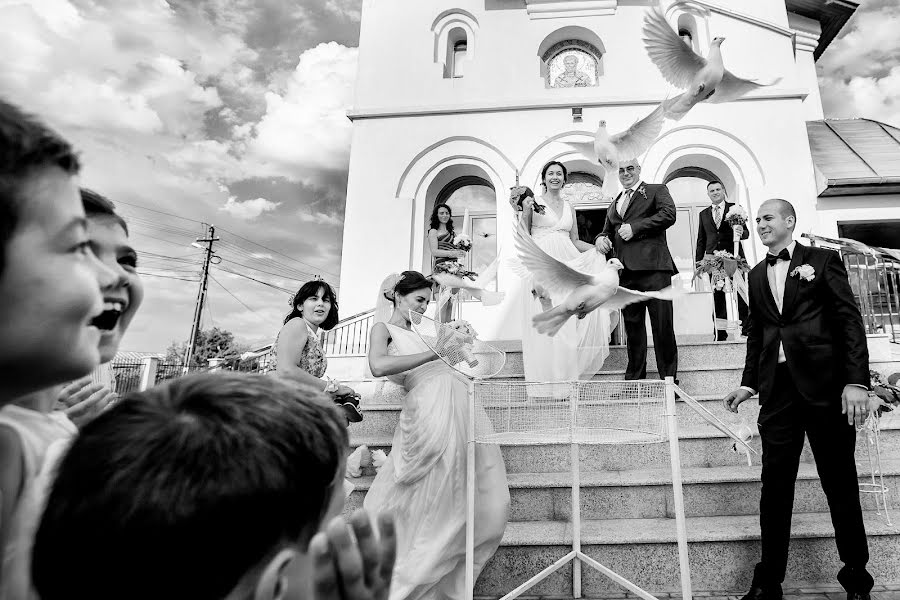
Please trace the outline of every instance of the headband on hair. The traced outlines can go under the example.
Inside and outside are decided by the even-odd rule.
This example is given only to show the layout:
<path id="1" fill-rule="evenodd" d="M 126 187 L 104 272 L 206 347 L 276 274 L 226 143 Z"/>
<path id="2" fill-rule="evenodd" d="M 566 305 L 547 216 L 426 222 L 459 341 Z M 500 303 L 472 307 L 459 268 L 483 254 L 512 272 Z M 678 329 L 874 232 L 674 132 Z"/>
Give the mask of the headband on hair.
<path id="1" fill-rule="evenodd" d="M 389 277 L 385 282 L 385 286 L 382 290 L 382 293 L 385 299 L 392 302 L 394 301 L 396 296 L 395 289 L 398 284 L 404 279 L 404 275 L 398 275 L 395 280 L 393 277 Z"/>

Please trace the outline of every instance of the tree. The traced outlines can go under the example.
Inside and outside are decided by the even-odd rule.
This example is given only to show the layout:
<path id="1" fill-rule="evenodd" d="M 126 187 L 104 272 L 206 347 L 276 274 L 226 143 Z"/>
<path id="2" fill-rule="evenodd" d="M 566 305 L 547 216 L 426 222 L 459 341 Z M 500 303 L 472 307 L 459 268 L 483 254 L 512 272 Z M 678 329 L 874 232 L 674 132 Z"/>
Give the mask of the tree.
<path id="1" fill-rule="evenodd" d="M 248 345 L 236 341 L 233 333 L 217 327 L 211 329 L 198 332 L 196 345 L 190 366 L 204 367 L 208 365 L 208 358 L 224 358 L 227 366 L 239 362 L 241 354 L 249 349 Z M 188 342 L 177 343 L 173 342 L 166 351 L 165 363 L 183 365 Z"/>

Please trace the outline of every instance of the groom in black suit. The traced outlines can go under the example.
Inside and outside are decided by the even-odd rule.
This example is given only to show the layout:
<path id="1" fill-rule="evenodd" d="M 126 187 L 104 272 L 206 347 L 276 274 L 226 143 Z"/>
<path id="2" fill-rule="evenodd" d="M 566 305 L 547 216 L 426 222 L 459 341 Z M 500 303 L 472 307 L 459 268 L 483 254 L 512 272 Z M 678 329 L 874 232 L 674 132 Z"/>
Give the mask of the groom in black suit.
<path id="1" fill-rule="evenodd" d="M 735 238 L 742 240 L 749 238 L 749 230 L 739 225 L 733 228 L 725 219 L 730 208 L 736 205 L 727 201 L 727 195 L 723 184 L 716 180 L 708 182 L 707 192 L 712 204 L 699 213 L 699 224 L 696 248 L 696 262 L 701 261 L 706 254 L 712 254 L 716 251 L 726 251 L 733 254 Z M 715 316 L 717 320 L 728 320 L 725 291 L 714 290 L 713 295 Z M 740 295 L 738 301 L 738 316 L 742 324 L 742 334 L 746 336 L 748 321 L 748 306 Z M 717 328 L 716 341 L 725 341 L 728 337 L 726 330 Z M 739 245 L 739 256 L 744 257 L 743 247 Z"/>
<path id="2" fill-rule="evenodd" d="M 620 285 L 636 291 L 658 291 L 671 285 L 672 276 L 678 272 L 668 248 L 665 231 L 676 222 L 676 207 L 665 184 L 647 184 L 640 180 L 641 167 L 635 159 L 620 166 L 618 175 L 624 189 L 609 207 L 603 230 L 595 240 L 596 249 L 605 254 L 614 248 L 616 257 L 625 265 L 620 277 Z M 625 326 L 628 359 L 625 380 L 646 379 L 647 338 L 645 316 L 649 312 L 659 375 L 663 379 L 668 376 L 676 377 L 678 357 L 673 318 L 673 302 L 652 299 L 623 307 L 622 313 Z"/>
<path id="3" fill-rule="evenodd" d="M 770 254 L 749 272 L 750 324 L 742 386 L 724 398 L 725 407 L 732 411 L 758 391 L 760 410 L 758 422 L 763 451 L 760 514 L 762 556 L 755 569 L 752 586 L 744 600 L 779 600 L 787 563 L 795 482 L 805 435 L 809 440 L 821 482 L 828 500 L 840 559 L 844 564 L 837 577 L 851 600 L 867 600 L 874 581 L 866 569 L 868 551 L 854 458 L 856 435 L 854 424 L 862 422 L 870 409 L 868 396 L 869 374 L 867 345 L 861 314 L 854 300 L 842 259 L 835 251 L 803 246 L 792 239 L 797 216 L 792 205 L 783 199 L 766 200 L 757 212 L 757 231 Z"/>

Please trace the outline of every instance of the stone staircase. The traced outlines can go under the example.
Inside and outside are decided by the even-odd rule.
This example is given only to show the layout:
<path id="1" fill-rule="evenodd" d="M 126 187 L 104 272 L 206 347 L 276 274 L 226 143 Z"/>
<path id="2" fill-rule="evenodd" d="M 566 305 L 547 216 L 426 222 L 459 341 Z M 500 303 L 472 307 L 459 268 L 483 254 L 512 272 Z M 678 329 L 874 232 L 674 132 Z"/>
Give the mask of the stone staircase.
<path id="1" fill-rule="evenodd" d="M 581 446 L 581 475 L 582 551 L 650 592 L 680 593 L 680 585 L 668 444 Z M 748 467 L 745 455 L 732 450 L 732 441 L 707 424 L 682 401 L 677 407 L 693 591 L 735 592 L 747 589 L 759 551 L 760 456 Z M 500 548 L 478 579 L 475 595 L 498 598 L 568 552 L 572 541 L 570 454 L 568 446 L 503 447 L 512 499 L 510 521 Z M 826 502 L 808 444 L 797 481 L 791 553 L 786 585 L 799 588 L 820 584 L 834 585 L 839 563 Z M 890 494 L 894 527 L 889 527 L 885 515 L 876 511 L 875 494 L 862 494 L 871 556 L 870 568 L 879 584 L 900 584 L 900 414 L 884 417 L 881 434 L 882 466 Z M 708 343 L 690 340 L 679 343 L 680 386 L 725 422 L 737 425 L 737 419 L 722 408 L 721 397 L 739 384 L 746 349 L 742 342 Z M 351 444 L 389 451 L 404 391 L 390 382 L 366 377 L 365 357 L 330 357 L 328 374 L 342 379 L 363 394 L 364 421 L 350 427 Z M 571 597 L 571 563 L 542 582 L 525 595 Z M 619 596 L 625 591 L 592 569 L 583 569 L 583 595 L 588 597 Z M 521 351 L 518 342 L 495 343 L 507 352 L 507 364 L 497 379 L 521 380 L 523 376 Z M 622 379 L 626 361 L 624 347 L 614 347 L 596 380 Z M 352 482 L 357 486 L 348 503 L 348 511 L 360 506 L 375 473 L 369 469 Z M 865 436 L 859 436 L 857 452 L 860 474 L 869 474 Z M 884 373 L 900 371 L 900 355 L 872 365 Z M 754 424 L 758 406 L 754 398 L 741 407 Z M 655 375 L 655 363 L 650 348 L 648 373 Z M 750 444 L 761 453 L 758 436 Z"/>

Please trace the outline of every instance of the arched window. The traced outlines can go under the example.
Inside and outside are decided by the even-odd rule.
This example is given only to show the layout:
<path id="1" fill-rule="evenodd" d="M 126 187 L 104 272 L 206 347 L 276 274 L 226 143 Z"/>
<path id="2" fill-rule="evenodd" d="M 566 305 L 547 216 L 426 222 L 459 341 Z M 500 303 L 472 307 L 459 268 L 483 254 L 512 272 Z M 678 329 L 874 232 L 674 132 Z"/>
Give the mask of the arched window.
<path id="1" fill-rule="evenodd" d="M 545 88 L 595 87 L 599 85 L 599 80 L 603 73 L 603 55 L 605 50 L 599 36 L 591 30 L 578 26 L 566 26 L 553 32 L 544 39 L 537 50 L 540 61 L 540 72 L 545 81 Z"/>
<path id="2" fill-rule="evenodd" d="M 494 261 L 497 255 L 496 191 L 489 181 L 477 176 L 464 176 L 453 180 L 442 189 L 436 198 L 436 203 L 446 203 L 451 209 L 455 231 L 460 232 L 465 228 L 472 238 L 473 247 L 464 260 L 467 269 L 479 273 Z M 468 222 L 464 222 L 467 209 L 468 211 Z"/>
<path id="3" fill-rule="evenodd" d="M 467 40 L 461 40 L 456 42 L 455 43 L 453 48 L 452 67 L 452 77 L 459 78 L 463 76 L 464 72 L 464 68 L 463 64 L 467 53 Z"/>

